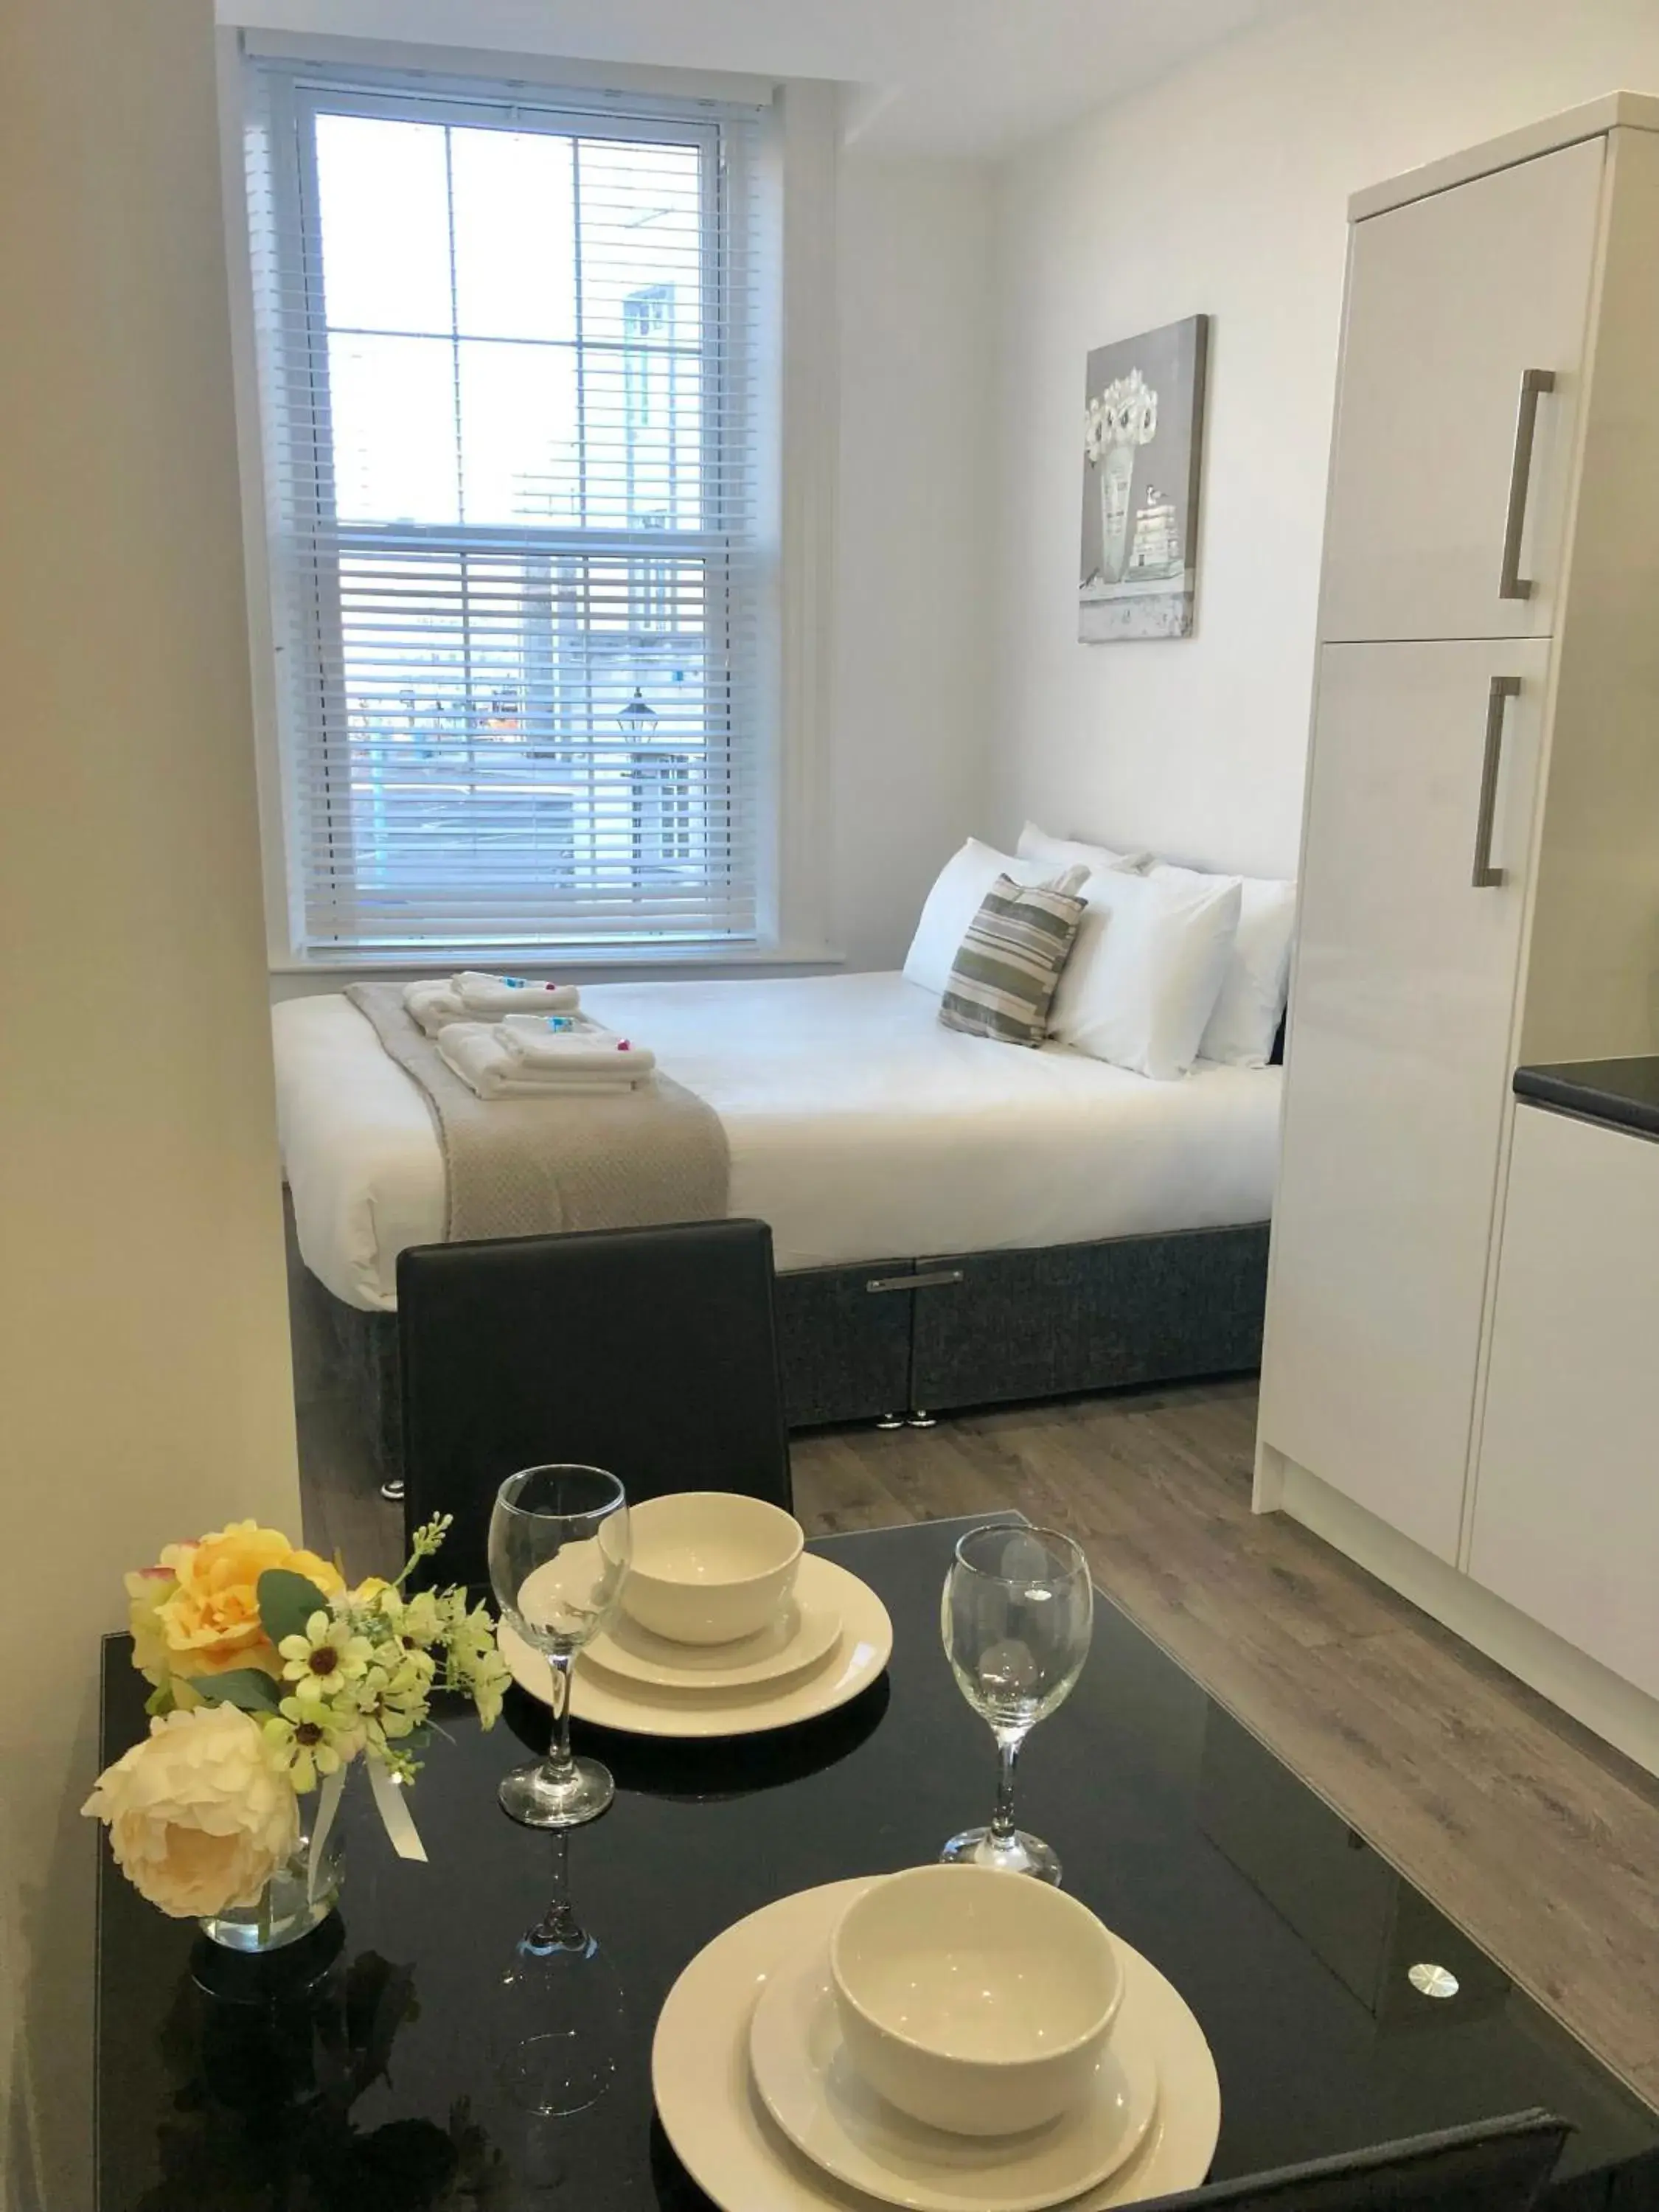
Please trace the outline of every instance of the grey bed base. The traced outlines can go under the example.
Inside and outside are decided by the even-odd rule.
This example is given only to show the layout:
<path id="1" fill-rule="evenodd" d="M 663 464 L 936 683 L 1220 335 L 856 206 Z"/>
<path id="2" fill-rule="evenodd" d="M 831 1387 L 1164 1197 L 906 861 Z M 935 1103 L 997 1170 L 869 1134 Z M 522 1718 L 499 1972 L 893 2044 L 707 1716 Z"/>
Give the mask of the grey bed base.
<path id="1" fill-rule="evenodd" d="M 777 1276 L 777 1325 L 788 1420 L 793 1430 L 1018 1401 L 1254 1370 L 1260 1364 L 1269 1229 L 1262 1223 L 1020 1250 L 886 1260 Z M 362 1311 L 337 1300 L 297 1265 L 290 1274 L 313 1304 L 312 1323 L 325 1331 L 384 1479 L 402 1470 L 397 1316 Z"/>

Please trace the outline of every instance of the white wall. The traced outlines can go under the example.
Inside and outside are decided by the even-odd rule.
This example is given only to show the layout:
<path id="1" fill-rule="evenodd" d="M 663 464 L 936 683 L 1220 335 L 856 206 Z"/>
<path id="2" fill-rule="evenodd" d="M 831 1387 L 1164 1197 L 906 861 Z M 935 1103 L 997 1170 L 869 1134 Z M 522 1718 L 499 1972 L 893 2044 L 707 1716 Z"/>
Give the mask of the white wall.
<path id="1" fill-rule="evenodd" d="M 989 173 L 974 164 L 863 157 L 854 150 L 843 156 L 840 189 L 841 410 L 836 666 L 831 750 L 836 854 L 834 875 L 836 937 L 854 968 L 884 968 L 901 961 L 930 883 L 954 846 L 984 826 L 992 637 L 986 615 L 992 570 L 988 450 L 991 384 Z"/>
<path id="2" fill-rule="evenodd" d="M 7 758 L 0 822 L 0 1389 L 8 1563 L 0 1639 L 0 2091 L 7 2133 L 0 2198 L 18 2211 L 84 2212 L 89 2203 L 91 1967 L 96 1831 L 77 1812 L 95 1773 L 100 1636 L 125 1624 L 122 1574 L 173 1540 L 251 1513 L 295 1529 L 298 1509 L 262 933 L 209 0 L 58 0 L 0 10 L 0 204 L 28 216 L 0 226 L 0 724 Z"/>
<path id="3" fill-rule="evenodd" d="M 992 746 L 996 828 L 1012 833 L 1024 811 L 1050 826 L 1249 871 L 1291 872 L 1296 863 L 1349 191 L 1613 88 L 1659 91 L 1659 7 L 1646 0 L 1334 0 L 1218 49 L 1146 93 L 1009 166 L 998 189 L 1000 696 Z M 1075 642 L 1083 367 L 1091 347 L 1202 310 L 1214 317 L 1196 634 L 1191 640 L 1086 647 Z"/>

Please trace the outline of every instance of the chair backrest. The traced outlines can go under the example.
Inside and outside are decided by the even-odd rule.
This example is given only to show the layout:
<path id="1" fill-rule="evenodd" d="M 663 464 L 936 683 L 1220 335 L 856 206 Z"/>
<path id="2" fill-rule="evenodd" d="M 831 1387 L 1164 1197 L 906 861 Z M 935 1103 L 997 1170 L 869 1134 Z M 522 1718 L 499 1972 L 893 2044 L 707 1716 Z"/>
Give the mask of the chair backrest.
<path id="1" fill-rule="evenodd" d="M 1145 2202 L 1141 2212 L 1530 2212 L 1549 2179 L 1571 2125 L 1540 2109 L 1395 2142 Z"/>
<path id="2" fill-rule="evenodd" d="M 398 1273 L 407 1528 L 447 1511 L 455 1522 L 432 1571 L 441 1580 L 486 1583 L 488 1523 L 499 1483 L 522 1467 L 556 1461 L 599 1465 L 618 1475 L 631 1501 L 685 1489 L 737 1490 L 791 1508 L 792 1486 L 774 1323 L 771 1235 L 764 1222 L 736 1220 L 412 1248 L 401 1253 Z"/>

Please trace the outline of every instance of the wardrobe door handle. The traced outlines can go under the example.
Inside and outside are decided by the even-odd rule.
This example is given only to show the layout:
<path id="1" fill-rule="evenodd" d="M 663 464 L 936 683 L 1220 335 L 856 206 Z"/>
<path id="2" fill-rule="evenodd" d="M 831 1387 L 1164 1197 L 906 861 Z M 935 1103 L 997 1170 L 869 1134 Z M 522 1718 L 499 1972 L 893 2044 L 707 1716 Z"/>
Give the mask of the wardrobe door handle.
<path id="1" fill-rule="evenodd" d="M 1505 871 L 1492 866 L 1491 854 L 1506 703 L 1521 694 L 1522 680 L 1514 675 L 1494 675 L 1491 679 L 1475 837 L 1472 884 L 1476 890 L 1502 886 L 1505 880 Z"/>
<path id="2" fill-rule="evenodd" d="M 1553 370 L 1528 368 L 1522 373 L 1514 444 L 1498 592 L 1501 599 L 1526 600 L 1533 595 L 1534 581 L 1518 573 L 1533 462 L 1539 397 L 1554 390 L 1556 380 Z"/>

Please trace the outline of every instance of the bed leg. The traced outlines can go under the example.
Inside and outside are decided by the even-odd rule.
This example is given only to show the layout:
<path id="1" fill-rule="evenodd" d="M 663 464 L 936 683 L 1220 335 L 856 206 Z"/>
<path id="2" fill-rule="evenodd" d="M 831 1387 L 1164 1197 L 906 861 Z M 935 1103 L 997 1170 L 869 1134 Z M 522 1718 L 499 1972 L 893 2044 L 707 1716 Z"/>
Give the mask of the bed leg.
<path id="1" fill-rule="evenodd" d="M 874 1425 L 879 1431 L 896 1431 L 905 1426 L 905 1416 L 897 1413 L 890 1413 L 877 1418 Z"/>
<path id="2" fill-rule="evenodd" d="M 907 1418 L 907 1425 L 917 1429 L 927 1429 L 937 1425 L 935 1416 L 925 1409 L 918 1408 L 913 1410 Z"/>

